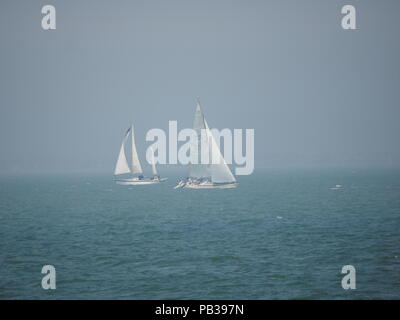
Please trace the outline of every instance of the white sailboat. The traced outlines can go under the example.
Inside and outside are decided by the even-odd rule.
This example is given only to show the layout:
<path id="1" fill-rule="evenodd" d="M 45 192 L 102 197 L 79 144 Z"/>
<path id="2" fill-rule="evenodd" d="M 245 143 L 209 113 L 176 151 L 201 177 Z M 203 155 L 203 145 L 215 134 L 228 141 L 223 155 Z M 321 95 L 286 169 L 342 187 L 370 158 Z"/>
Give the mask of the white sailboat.
<path id="1" fill-rule="evenodd" d="M 193 148 L 196 152 L 197 164 L 190 164 L 188 177 L 180 181 L 175 188 L 209 189 L 212 188 L 234 188 L 237 186 L 237 182 L 221 153 L 201 110 L 199 101 L 196 106 L 193 128 L 196 132 L 197 136 L 197 145 Z M 208 153 L 209 163 L 205 164 L 201 164 L 202 154 L 204 153 Z M 202 132 L 203 131 L 207 134 L 202 136 Z M 204 148 L 201 148 L 202 144 Z"/>
<path id="2" fill-rule="evenodd" d="M 155 165 L 154 157 L 154 153 L 152 153 L 152 164 L 153 178 L 146 178 L 143 176 L 143 172 L 137 152 L 135 142 L 134 133 L 134 129 L 133 124 L 127 131 L 122 142 L 114 173 L 116 183 L 122 185 L 145 185 L 157 183 L 167 180 L 166 178 L 161 179 L 158 174 Z M 131 167 L 129 167 L 128 162 L 126 158 L 125 151 L 125 147 L 127 143 L 129 138 L 131 139 Z"/>
<path id="3" fill-rule="evenodd" d="M 158 173 L 156 168 L 156 164 L 154 156 L 154 151 L 152 147 L 150 147 L 151 153 L 151 157 L 152 175 L 153 175 L 151 179 L 152 181 L 157 182 L 162 182 L 167 180 L 167 178 L 161 178 Z"/>

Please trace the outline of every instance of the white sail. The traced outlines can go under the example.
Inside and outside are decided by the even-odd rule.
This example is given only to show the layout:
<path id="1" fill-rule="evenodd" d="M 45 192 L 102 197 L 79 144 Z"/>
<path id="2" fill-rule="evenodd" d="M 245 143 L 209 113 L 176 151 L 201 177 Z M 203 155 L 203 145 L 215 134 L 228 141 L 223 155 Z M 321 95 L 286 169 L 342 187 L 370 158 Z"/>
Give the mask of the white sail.
<path id="1" fill-rule="evenodd" d="M 121 146 L 118 158 L 114 172 L 115 175 L 130 173 L 131 171 L 128 165 L 127 160 L 125 154 L 125 143 L 129 132 L 128 131 L 124 138 L 122 143 Z"/>
<path id="2" fill-rule="evenodd" d="M 209 143 L 209 148 L 210 152 L 209 159 L 210 162 L 209 169 L 211 177 L 211 181 L 214 183 L 232 183 L 236 182 L 236 180 L 222 155 L 218 146 L 206 121 L 204 119 L 208 139 Z"/>
<path id="3" fill-rule="evenodd" d="M 212 183 L 234 183 L 236 180 L 221 153 L 217 144 L 205 119 L 199 103 L 197 103 L 194 120 L 193 128 L 196 132 L 197 136 L 197 145 L 194 149 L 196 153 L 195 156 L 198 164 L 191 164 L 189 172 L 189 177 L 198 179 L 203 178 L 211 178 Z M 209 164 L 201 164 L 202 154 L 205 159 L 208 159 Z M 202 131 L 207 133 L 202 135 Z"/>
<path id="4" fill-rule="evenodd" d="M 134 129 L 132 124 L 131 131 L 132 149 L 132 174 L 141 174 L 143 173 L 140 162 L 138 156 L 136 148 L 134 134 Z"/>
<path id="5" fill-rule="evenodd" d="M 208 152 L 206 146 L 208 145 L 207 141 L 202 142 L 202 138 L 207 140 L 207 136 L 201 136 L 202 130 L 206 129 L 204 118 L 201 108 L 199 103 L 197 103 L 194 117 L 193 128 L 196 132 L 197 136 L 197 142 L 195 146 L 190 150 L 194 150 L 194 158 L 196 159 L 197 163 L 190 165 L 189 170 L 189 177 L 198 179 L 203 178 L 210 177 L 209 167 L 208 164 L 201 164 L 201 156 L 202 152 Z M 206 150 L 201 150 L 202 145 L 206 147 Z"/>
<path id="6" fill-rule="evenodd" d="M 157 176 L 158 174 L 156 168 L 155 160 L 154 156 L 154 152 L 153 148 L 149 148 L 151 149 L 151 158 L 152 172 L 153 176 Z"/>

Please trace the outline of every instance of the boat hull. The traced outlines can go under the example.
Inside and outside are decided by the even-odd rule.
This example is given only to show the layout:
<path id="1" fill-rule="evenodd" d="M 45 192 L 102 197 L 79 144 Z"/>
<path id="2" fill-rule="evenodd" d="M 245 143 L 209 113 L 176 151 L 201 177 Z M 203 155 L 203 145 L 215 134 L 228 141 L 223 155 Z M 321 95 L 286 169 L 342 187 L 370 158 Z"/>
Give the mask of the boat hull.
<path id="1" fill-rule="evenodd" d="M 227 184 L 187 184 L 182 187 L 182 188 L 197 189 L 224 189 L 235 188 L 237 187 L 237 183 L 229 183 Z"/>
<path id="2" fill-rule="evenodd" d="M 166 181 L 168 179 L 164 178 L 162 179 L 157 180 L 147 179 L 140 180 L 134 179 L 125 179 L 115 180 L 116 184 L 121 185 L 146 185 L 155 184 Z"/>

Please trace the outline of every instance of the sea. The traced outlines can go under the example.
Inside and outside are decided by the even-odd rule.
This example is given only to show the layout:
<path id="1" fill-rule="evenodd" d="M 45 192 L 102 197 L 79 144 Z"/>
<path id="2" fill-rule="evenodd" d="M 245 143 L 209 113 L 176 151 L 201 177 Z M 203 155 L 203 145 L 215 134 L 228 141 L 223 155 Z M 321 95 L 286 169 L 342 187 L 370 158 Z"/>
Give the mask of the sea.
<path id="1" fill-rule="evenodd" d="M 294 170 L 255 170 L 251 176 L 238 176 L 239 186 L 235 189 L 213 189 L 207 190 L 173 189 L 179 177 L 178 173 L 171 174 L 167 182 L 155 185 L 139 186 L 121 186 L 114 183 L 112 175 L 102 174 L 25 175 L 0 177 L 0 299 L 400 299 L 400 171 L 386 169 L 352 170 L 348 169 Z M 50 264 L 56 269 L 56 289 L 42 289 L 42 267 Z M 354 266 L 355 289 L 344 289 L 342 268 L 348 265 Z"/>

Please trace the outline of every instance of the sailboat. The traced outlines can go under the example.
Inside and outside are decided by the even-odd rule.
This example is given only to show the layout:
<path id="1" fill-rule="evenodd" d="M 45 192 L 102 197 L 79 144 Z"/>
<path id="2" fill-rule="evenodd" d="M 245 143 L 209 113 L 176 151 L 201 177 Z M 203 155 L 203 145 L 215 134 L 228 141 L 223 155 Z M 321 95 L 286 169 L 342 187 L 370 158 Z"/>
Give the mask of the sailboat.
<path id="1" fill-rule="evenodd" d="M 143 176 L 143 172 L 137 152 L 135 143 L 134 130 L 133 124 L 127 131 L 123 139 L 120 150 L 117 162 L 115 167 L 114 174 L 116 183 L 122 185 L 145 185 L 157 183 L 162 182 L 167 180 L 166 178 L 162 178 L 158 175 L 154 159 L 154 153 L 152 149 L 152 170 L 153 176 L 150 178 L 146 178 Z M 126 158 L 125 151 L 125 147 L 130 137 L 131 141 L 131 167 L 129 167 L 128 162 Z"/>
<path id="2" fill-rule="evenodd" d="M 193 128 L 196 132 L 197 136 L 197 142 L 193 149 L 195 150 L 196 154 L 197 163 L 189 165 L 189 174 L 187 178 L 181 180 L 175 188 L 209 189 L 214 188 L 234 188 L 237 186 L 237 182 L 235 178 L 222 155 L 209 127 L 201 109 L 200 103 L 198 100 L 196 107 L 194 119 Z M 209 163 L 205 164 L 201 163 L 202 153 L 208 153 Z M 202 131 L 206 133 L 202 135 Z"/>
<path id="3" fill-rule="evenodd" d="M 167 180 L 167 178 L 161 178 L 158 173 L 157 170 L 155 161 L 154 156 L 154 151 L 152 147 L 150 147 L 151 153 L 151 157 L 152 175 L 153 175 L 151 179 L 152 181 L 157 182 L 162 182 Z"/>

